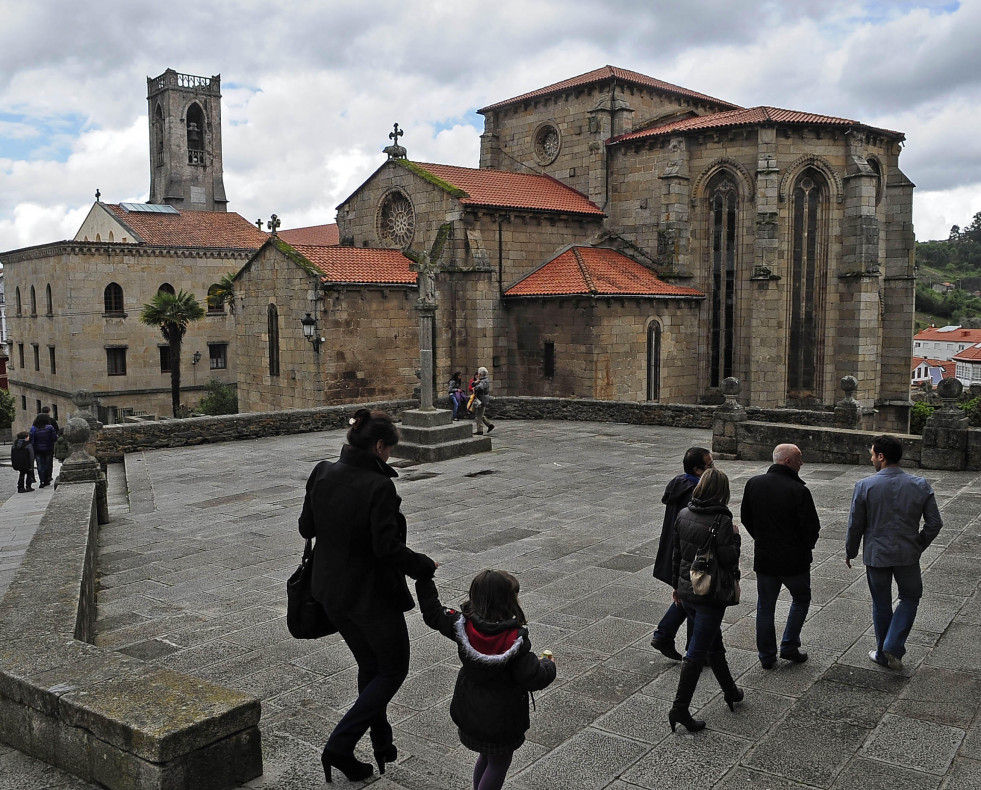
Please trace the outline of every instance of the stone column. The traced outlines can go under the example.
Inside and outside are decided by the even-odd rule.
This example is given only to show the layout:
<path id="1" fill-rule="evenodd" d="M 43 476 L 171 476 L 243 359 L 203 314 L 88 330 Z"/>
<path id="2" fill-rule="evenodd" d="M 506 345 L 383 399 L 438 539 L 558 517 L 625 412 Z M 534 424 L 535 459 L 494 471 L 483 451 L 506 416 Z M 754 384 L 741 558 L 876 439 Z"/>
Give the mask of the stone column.
<path id="1" fill-rule="evenodd" d="M 967 464 L 968 438 L 968 419 L 963 410 L 957 407 L 957 400 L 963 389 L 961 382 L 955 378 L 941 380 L 937 387 L 937 392 L 944 404 L 927 421 L 923 431 L 920 464 L 922 468 L 955 471 L 965 470 Z"/>
<path id="2" fill-rule="evenodd" d="M 419 313 L 420 353 L 420 411 L 434 411 L 434 392 L 433 387 L 434 367 L 432 342 L 436 308 L 435 304 L 428 303 L 420 299 L 417 303 L 415 308 Z"/>
<path id="3" fill-rule="evenodd" d="M 55 486 L 84 482 L 94 482 L 96 486 L 97 518 L 99 524 L 106 524 L 109 520 L 107 490 L 107 481 L 97 460 L 87 452 L 86 446 L 91 436 L 91 431 L 86 420 L 76 414 L 67 423 L 63 432 L 65 437 L 71 446 L 71 452 L 62 465 Z"/>
<path id="4" fill-rule="evenodd" d="M 714 457 L 721 460 L 739 460 L 739 430 L 740 424 L 748 419 L 748 415 L 744 407 L 739 403 L 738 399 L 741 389 L 741 385 L 738 379 L 730 376 L 722 381 L 720 389 L 725 398 L 725 403 L 717 407 L 713 419 L 713 429 L 712 452 Z"/>

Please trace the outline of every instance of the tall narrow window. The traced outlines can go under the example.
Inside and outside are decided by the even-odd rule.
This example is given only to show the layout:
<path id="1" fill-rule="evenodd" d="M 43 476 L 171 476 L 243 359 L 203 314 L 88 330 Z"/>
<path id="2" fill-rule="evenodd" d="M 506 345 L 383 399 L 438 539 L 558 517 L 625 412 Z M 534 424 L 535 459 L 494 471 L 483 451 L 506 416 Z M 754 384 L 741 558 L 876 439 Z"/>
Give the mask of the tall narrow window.
<path id="1" fill-rule="evenodd" d="M 18 348 L 19 366 L 22 370 L 25 366 L 24 343 L 18 343 Z"/>
<path id="2" fill-rule="evenodd" d="M 222 288 L 219 284 L 214 284 L 208 289 L 207 300 L 207 310 L 208 314 L 220 315 L 225 313 L 224 305 L 221 298 Z"/>
<path id="3" fill-rule="evenodd" d="M 554 378 L 555 372 L 555 348 L 553 340 L 544 342 L 543 357 L 543 373 L 545 378 L 550 379 Z"/>
<path id="4" fill-rule="evenodd" d="M 205 123 L 204 114 L 200 106 L 196 103 L 192 103 L 187 109 L 186 120 L 188 159 L 188 164 L 201 165 L 205 164 Z"/>
<path id="5" fill-rule="evenodd" d="M 40 371 L 40 357 L 39 346 L 37 343 L 33 343 L 32 345 L 34 360 L 34 367 L 35 371 Z"/>
<path id="6" fill-rule="evenodd" d="M 121 314 L 124 312 L 123 305 L 123 290 L 117 283 L 111 283 L 104 289 L 104 310 L 106 314 Z"/>
<path id="7" fill-rule="evenodd" d="M 788 399 L 820 397 L 817 372 L 820 368 L 819 316 L 823 315 L 825 290 L 827 242 L 827 202 L 829 193 L 825 179 L 816 170 L 808 169 L 801 174 L 794 185 L 792 213 L 793 234 L 789 320 L 790 325 L 788 355 Z"/>
<path id="8" fill-rule="evenodd" d="M 50 371 L 53 375 L 57 373 L 56 357 L 55 346 L 48 346 L 49 358 Z"/>
<path id="9" fill-rule="evenodd" d="M 154 129 L 156 140 L 156 162 L 157 166 L 163 165 L 164 161 L 164 120 L 161 106 L 157 103 L 154 114 Z"/>
<path id="10" fill-rule="evenodd" d="M 37 315 L 37 308 L 35 287 L 32 284 L 30 291 L 30 305 L 31 309 L 30 313 L 33 317 Z"/>
<path id="11" fill-rule="evenodd" d="M 733 368 L 735 313 L 735 279 L 737 264 L 737 239 L 738 193 L 730 176 L 724 172 L 715 177 L 709 187 L 709 216 L 711 270 L 712 280 L 710 338 L 710 386 L 718 387 L 723 379 L 733 375 Z"/>
<path id="12" fill-rule="evenodd" d="M 278 311 L 275 304 L 269 304 L 267 310 L 268 363 L 270 376 L 279 376 L 280 372 L 279 355 L 280 357 L 279 340 Z"/>
<path id="13" fill-rule="evenodd" d="M 647 397 L 647 401 L 656 401 L 660 399 L 661 336 L 661 327 L 657 322 L 653 322 L 649 328 L 648 333 Z"/>
<path id="14" fill-rule="evenodd" d="M 158 347 L 159 351 L 160 371 L 162 373 L 171 373 L 171 360 L 170 345 L 162 345 Z"/>
<path id="15" fill-rule="evenodd" d="M 22 301 L 21 292 L 19 286 L 15 290 L 15 296 L 16 314 L 21 316 L 22 312 Z"/>
<path id="16" fill-rule="evenodd" d="M 224 370 L 227 366 L 227 344 L 213 343 L 209 345 L 209 361 L 211 370 Z"/>
<path id="17" fill-rule="evenodd" d="M 50 284 L 46 284 L 46 315 L 50 316 L 53 315 L 53 305 L 52 290 Z"/>

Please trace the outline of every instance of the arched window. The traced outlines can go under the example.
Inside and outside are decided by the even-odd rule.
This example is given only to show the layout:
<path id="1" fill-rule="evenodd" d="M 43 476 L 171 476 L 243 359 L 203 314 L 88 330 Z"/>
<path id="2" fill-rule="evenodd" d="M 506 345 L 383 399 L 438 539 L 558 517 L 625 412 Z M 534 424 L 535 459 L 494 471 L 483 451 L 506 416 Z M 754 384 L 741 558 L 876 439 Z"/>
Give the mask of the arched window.
<path id="1" fill-rule="evenodd" d="M 710 386 L 718 387 L 723 379 L 733 375 L 733 368 L 735 316 L 735 295 L 737 260 L 737 238 L 739 198 L 734 179 L 728 172 L 722 171 L 713 178 L 708 187 L 711 278 L 710 355 Z"/>
<path id="2" fill-rule="evenodd" d="M 275 304 L 269 304 L 267 310 L 267 326 L 268 348 L 269 376 L 280 376 L 279 356 L 280 357 L 279 341 L 278 310 Z"/>
<path id="3" fill-rule="evenodd" d="M 820 377 L 822 346 L 820 342 L 821 317 L 824 313 L 827 247 L 828 202 L 829 192 L 826 180 L 820 172 L 813 168 L 807 168 L 795 181 L 792 201 L 792 250 L 789 319 L 788 374 L 788 399 L 820 397 Z"/>
<path id="4" fill-rule="evenodd" d="M 50 316 L 53 315 L 53 305 L 52 290 L 50 284 L 46 284 L 46 315 Z"/>
<path id="5" fill-rule="evenodd" d="M 188 164 L 205 164 L 205 158 L 205 116 L 199 104 L 193 102 L 188 108 L 186 114 L 186 126 L 188 157 Z"/>
<path id="6" fill-rule="evenodd" d="M 35 288 L 32 284 L 30 291 L 30 313 L 33 317 L 37 315 L 37 311 L 36 296 Z"/>
<path id="7" fill-rule="evenodd" d="M 171 295 L 176 295 L 176 292 L 173 286 L 169 283 L 165 282 L 158 287 L 158 293 L 163 292 L 167 293 Z"/>
<path id="8" fill-rule="evenodd" d="M 104 293 L 104 305 L 106 314 L 122 314 L 124 311 L 123 298 L 123 290 L 118 284 L 113 282 L 106 286 Z"/>
<path id="9" fill-rule="evenodd" d="M 224 304 L 221 298 L 222 287 L 218 284 L 214 284 L 208 289 L 207 300 L 207 312 L 210 314 L 225 314 Z"/>
<path id="10" fill-rule="evenodd" d="M 154 114 L 154 131 L 156 139 L 156 164 L 159 166 L 164 163 L 164 120 L 161 106 L 157 103 Z"/>
<path id="11" fill-rule="evenodd" d="M 661 338 L 662 330 L 660 324 L 654 320 L 648 330 L 648 339 L 647 346 L 648 354 L 647 377 L 647 401 L 656 401 L 660 399 Z"/>
<path id="12" fill-rule="evenodd" d="M 15 293 L 16 315 L 22 315 L 22 301 L 21 292 L 19 286 L 15 288 Z"/>
<path id="13" fill-rule="evenodd" d="M 882 173 L 880 164 L 878 160 L 874 158 L 869 158 L 867 161 L 869 166 L 876 176 L 876 194 L 875 201 L 877 206 L 880 202 L 882 197 L 883 185 Z"/>

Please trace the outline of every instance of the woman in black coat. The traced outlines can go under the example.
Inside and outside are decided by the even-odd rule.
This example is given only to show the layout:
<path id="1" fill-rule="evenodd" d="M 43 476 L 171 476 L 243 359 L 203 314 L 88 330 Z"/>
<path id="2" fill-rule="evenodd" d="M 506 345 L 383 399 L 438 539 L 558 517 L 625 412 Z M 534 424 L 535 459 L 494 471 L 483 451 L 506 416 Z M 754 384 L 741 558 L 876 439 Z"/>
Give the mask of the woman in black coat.
<path id="1" fill-rule="evenodd" d="M 703 729 L 706 722 L 693 719 L 689 709 L 704 662 L 708 663 L 722 688 L 725 700 L 731 711 L 736 702 L 742 701 L 744 694 L 735 684 L 725 657 L 721 628 L 726 607 L 738 603 L 737 585 L 739 577 L 740 538 L 727 505 L 730 497 L 727 475 L 714 467 L 705 470 L 693 492 L 690 504 L 678 515 L 673 557 L 674 599 L 684 607 L 692 624 L 690 641 L 682 665 L 676 697 L 669 713 L 669 722 L 673 731 L 680 721 L 690 732 Z M 708 594 L 696 594 L 692 585 L 691 570 L 696 554 L 708 541 L 714 531 L 714 556 L 719 567 Z M 730 587 L 719 583 L 719 569 L 733 581 Z"/>
<path id="2" fill-rule="evenodd" d="M 385 764 L 398 758 L 386 709 L 408 674 L 409 643 L 404 614 L 415 606 L 404 578 L 431 579 L 438 564 L 426 556 L 406 547 L 406 524 L 392 478 L 398 473 L 386 463 L 400 436 L 389 414 L 360 408 L 354 417 L 338 462 L 319 462 L 308 481 L 298 529 L 304 538 L 316 538 L 311 590 L 314 598 L 322 604 L 357 661 L 359 698 L 331 733 L 321 756 L 327 782 L 331 782 L 331 765 L 340 769 L 349 780 L 365 779 L 373 773 L 372 766 L 354 758 L 354 747 L 369 728 L 373 751 L 381 773 Z"/>

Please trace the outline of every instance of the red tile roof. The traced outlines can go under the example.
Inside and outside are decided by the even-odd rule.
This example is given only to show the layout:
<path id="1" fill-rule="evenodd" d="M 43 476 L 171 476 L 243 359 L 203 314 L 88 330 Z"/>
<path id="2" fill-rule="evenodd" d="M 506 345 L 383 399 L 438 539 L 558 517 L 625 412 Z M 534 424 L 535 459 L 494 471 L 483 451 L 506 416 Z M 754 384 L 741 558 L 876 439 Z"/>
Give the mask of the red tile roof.
<path id="1" fill-rule="evenodd" d="M 614 79 L 622 83 L 628 83 L 729 108 L 737 108 L 739 105 L 718 99 L 632 71 L 607 65 L 600 68 L 485 107 L 476 112 L 481 113 L 529 100 L 567 91 L 573 89 Z"/>
<path id="2" fill-rule="evenodd" d="M 417 276 L 409 267 L 411 260 L 403 255 L 400 250 L 333 246 L 292 245 L 294 249 L 302 255 L 324 274 L 322 281 L 327 282 L 359 284 L 415 284 Z"/>
<path id="3" fill-rule="evenodd" d="M 600 296 L 647 296 L 659 298 L 704 298 L 704 294 L 693 288 L 670 284 L 658 278 L 652 271 L 626 256 L 612 249 L 577 246 L 569 248 L 507 290 L 504 296 L 513 297 L 567 296 L 583 295 Z"/>
<path id="4" fill-rule="evenodd" d="M 131 230 L 138 242 L 153 246 L 247 249 L 259 249 L 269 236 L 236 212 L 183 211 L 178 213 L 164 213 L 129 211 L 117 204 L 103 204 L 118 220 Z"/>
<path id="5" fill-rule="evenodd" d="M 340 242 L 338 225 L 334 223 L 318 225 L 278 231 L 279 237 L 291 245 L 304 245 L 327 246 L 336 245 Z"/>
<path id="6" fill-rule="evenodd" d="M 603 211 L 581 193 L 546 175 L 516 173 L 487 169 L 478 169 L 426 163 L 411 163 L 416 167 L 429 172 L 437 178 L 467 193 L 459 199 L 463 205 L 496 207 L 590 215 L 598 217 L 605 216 Z"/>
<path id="7" fill-rule="evenodd" d="M 608 143 L 612 144 L 672 134 L 695 131 L 702 131 L 768 124 L 836 126 L 846 128 L 876 129 L 854 120 L 765 106 L 733 110 L 677 120 L 663 125 L 627 133 L 611 139 Z M 882 129 L 875 130 L 905 140 L 903 133 Z"/>
<path id="8" fill-rule="evenodd" d="M 981 362 L 981 343 L 976 343 L 961 351 L 960 351 L 953 355 L 952 359 L 956 361 L 973 362 Z"/>
<path id="9" fill-rule="evenodd" d="M 914 340 L 919 341 L 951 342 L 952 343 L 974 343 L 981 342 L 981 329 L 968 329 L 957 326 L 940 328 L 930 327 L 921 331 L 914 336 Z"/>

